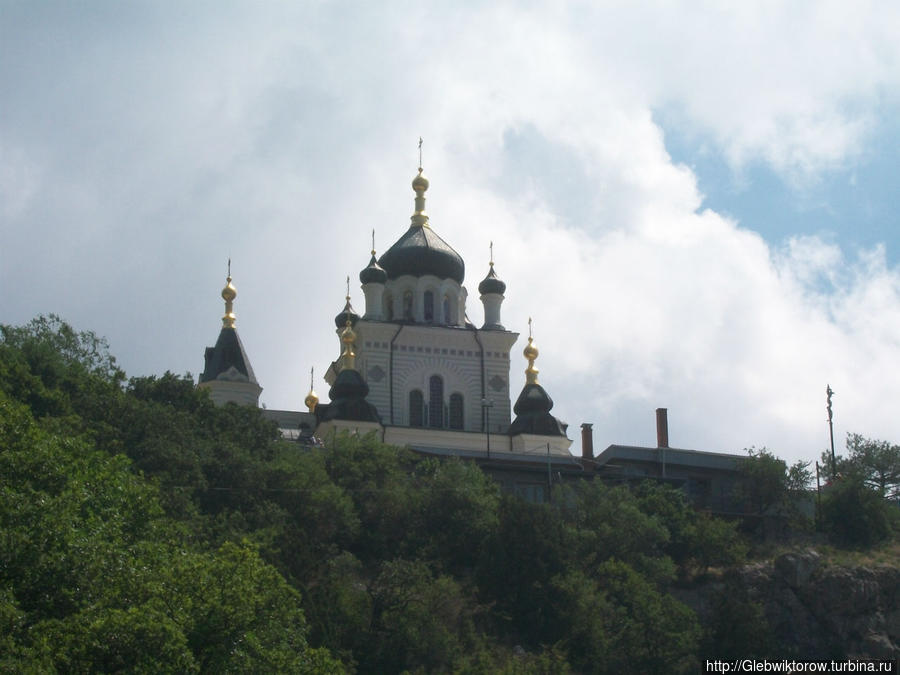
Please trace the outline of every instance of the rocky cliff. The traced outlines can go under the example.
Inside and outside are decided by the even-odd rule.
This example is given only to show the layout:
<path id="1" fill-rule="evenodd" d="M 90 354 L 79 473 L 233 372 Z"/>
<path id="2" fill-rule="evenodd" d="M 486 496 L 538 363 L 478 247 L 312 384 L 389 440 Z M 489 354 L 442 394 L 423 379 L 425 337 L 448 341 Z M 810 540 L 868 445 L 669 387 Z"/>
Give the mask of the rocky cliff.
<path id="1" fill-rule="evenodd" d="M 751 649 L 756 654 L 736 653 L 731 656 L 761 656 L 815 659 L 834 658 L 900 658 L 900 568 L 888 566 L 848 567 L 826 565 L 814 550 L 781 555 L 772 562 L 749 565 L 732 572 L 722 580 L 704 583 L 674 592 L 676 596 L 696 611 L 710 636 L 710 649 L 744 652 Z"/>

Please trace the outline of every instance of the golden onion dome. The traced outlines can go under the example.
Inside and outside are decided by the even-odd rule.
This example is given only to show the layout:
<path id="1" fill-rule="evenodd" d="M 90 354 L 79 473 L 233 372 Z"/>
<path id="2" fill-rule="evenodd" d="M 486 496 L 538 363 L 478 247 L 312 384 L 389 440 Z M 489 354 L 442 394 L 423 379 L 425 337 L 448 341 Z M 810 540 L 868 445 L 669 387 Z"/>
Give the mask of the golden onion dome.
<path id="1" fill-rule="evenodd" d="M 539 350 L 533 342 L 533 337 L 528 337 L 528 343 L 524 349 L 523 354 L 527 360 L 532 361 L 536 359 L 539 355 Z"/>
<path id="2" fill-rule="evenodd" d="M 229 328 L 233 328 L 235 323 L 235 315 L 233 311 L 233 303 L 237 294 L 236 289 L 232 284 L 232 278 L 230 274 L 230 259 L 229 261 L 229 272 L 226 281 L 226 285 L 221 292 L 221 296 L 225 302 L 225 314 L 223 317 L 223 327 Z"/>
<path id="3" fill-rule="evenodd" d="M 412 189 L 418 193 L 427 191 L 429 187 L 429 181 L 423 173 L 423 168 L 419 167 L 418 171 L 418 175 L 414 178 L 412 182 Z"/>
<path id="4" fill-rule="evenodd" d="M 319 400 L 319 398 L 315 391 L 311 389 L 305 398 L 304 402 L 308 409 L 310 413 L 314 412 Z"/>
<path id="5" fill-rule="evenodd" d="M 232 277 L 228 275 L 226 285 L 223 289 L 221 294 L 223 299 L 227 302 L 233 302 L 236 297 L 236 289 L 231 282 L 232 282 Z"/>

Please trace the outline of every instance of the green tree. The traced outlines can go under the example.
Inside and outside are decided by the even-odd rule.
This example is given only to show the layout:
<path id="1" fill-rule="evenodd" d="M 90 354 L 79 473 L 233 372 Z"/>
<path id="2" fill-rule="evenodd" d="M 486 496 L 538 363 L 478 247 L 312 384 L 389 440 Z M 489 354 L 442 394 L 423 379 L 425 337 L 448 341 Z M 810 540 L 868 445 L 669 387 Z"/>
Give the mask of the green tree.
<path id="1" fill-rule="evenodd" d="M 896 508 L 881 497 L 878 491 L 868 486 L 861 475 L 852 473 L 841 477 L 824 491 L 821 510 L 821 526 L 833 542 L 839 545 L 860 548 L 873 546 L 888 539 L 894 530 L 898 519 Z"/>
<path id="2" fill-rule="evenodd" d="M 553 580 L 555 620 L 561 623 L 561 642 L 565 647 L 574 666 L 580 670 L 601 673 L 642 672 L 693 672 L 696 668 L 696 652 L 700 631 L 696 617 L 690 609 L 660 591 L 623 561 L 609 560 L 597 567 L 596 574 L 590 576 L 578 571 L 571 571 Z"/>
<path id="3" fill-rule="evenodd" d="M 848 433 L 846 445 L 849 455 L 849 461 L 853 468 L 860 473 L 866 484 L 877 490 L 882 497 L 900 497 L 900 445 L 893 445 L 886 441 L 869 439 L 854 433 Z"/>
<path id="4" fill-rule="evenodd" d="M 744 505 L 744 509 L 750 518 L 745 519 L 746 525 L 751 532 L 764 539 L 776 535 L 782 535 L 792 529 L 808 529 L 811 525 L 809 517 L 804 514 L 801 505 L 803 501 L 810 499 L 807 489 L 811 481 L 811 474 L 808 463 L 799 461 L 789 467 L 784 460 L 778 458 L 765 448 L 759 449 L 749 448 L 747 457 L 740 462 L 738 483 L 735 488 L 735 495 Z"/>
<path id="5" fill-rule="evenodd" d="M 745 559 L 747 548 L 737 530 L 737 523 L 721 520 L 693 508 L 681 490 L 652 481 L 646 481 L 638 487 L 636 494 L 641 510 L 661 522 L 671 535 L 662 549 L 678 566 L 683 576 L 694 570 L 704 572 L 711 566 L 727 566 L 739 563 Z"/>

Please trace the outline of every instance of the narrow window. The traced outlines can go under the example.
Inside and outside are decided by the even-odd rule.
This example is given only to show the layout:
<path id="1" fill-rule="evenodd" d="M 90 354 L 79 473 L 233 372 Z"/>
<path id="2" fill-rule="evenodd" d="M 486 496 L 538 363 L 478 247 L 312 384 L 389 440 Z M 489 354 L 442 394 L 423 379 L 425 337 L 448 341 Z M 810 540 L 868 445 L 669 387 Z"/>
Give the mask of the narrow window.
<path id="1" fill-rule="evenodd" d="M 419 390 L 412 390 L 409 395 L 409 418 L 411 427 L 422 427 L 424 424 L 423 413 L 424 401 L 422 392 Z"/>
<path id="2" fill-rule="evenodd" d="M 446 325 L 451 325 L 450 308 L 450 301 L 448 296 L 444 296 L 442 305 L 443 315 L 443 323 Z"/>
<path id="3" fill-rule="evenodd" d="M 388 321 L 392 321 L 394 316 L 393 297 L 391 294 L 385 294 L 385 316 Z"/>
<path id="4" fill-rule="evenodd" d="M 434 318 L 434 295 L 432 291 L 425 291 L 424 296 L 424 318 L 425 322 L 433 322 Z"/>
<path id="5" fill-rule="evenodd" d="M 413 320 L 413 295 L 411 291 L 405 291 L 403 297 L 403 316 L 404 320 L 411 321 Z"/>
<path id="6" fill-rule="evenodd" d="M 443 428 L 443 379 L 437 375 L 432 375 L 429 381 L 429 410 L 428 414 L 430 427 Z"/>
<path id="7" fill-rule="evenodd" d="M 449 409 L 449 427 L 452 429 L 463 430 L 463 397 L 460 393 L 455 393 L 450 396 Z"/>

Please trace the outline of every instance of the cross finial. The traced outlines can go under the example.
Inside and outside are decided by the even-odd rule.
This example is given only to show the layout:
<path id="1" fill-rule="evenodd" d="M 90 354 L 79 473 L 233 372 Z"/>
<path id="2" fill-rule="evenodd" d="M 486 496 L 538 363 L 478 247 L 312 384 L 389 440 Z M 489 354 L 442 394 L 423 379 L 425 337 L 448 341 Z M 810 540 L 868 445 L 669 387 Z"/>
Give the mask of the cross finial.
<path id="1" fill-rule="evenodd" d="M 423 140 L 421 136 L 420 136 L 418 141 L 419 159 L 419 169 L 421 170 L 423 165 L 422 162 L 422 150 Z"/>
<path id="2" fill-rule="evenodd" d="M 531 338 L 533 337 L 532 332 L 532 319 L 530 316 L 528 320 L 529 332 L 529 338 Z"/>
<path id="3" fill-rule="evenodd" d="M 229 256 L 227 266 L 227 275 L 230 279 L 231 275 L 230 271 L 231 267 L 231 259 Z"/>
<path id="4" fill-rule="evenodd" d="M 492 268 L 494 263 L 493 258 L 493 243 L 491 240 L 489 245 L 490 251 L 490 265 Z"/>
<path id="5" fill-rule="evenodd" d="M 830 385 L 826 385 L 826 391 L 827 407 L 826 405 L 829 421 L 833 420 L 832 401 L 832 397 L 835 392 L 831 389 Z"/>
<path id="6" fill-rule="evenodd" d="M 311 367 L 310 372 L 310 390 L 314 389 L 313 388 L 314 378 L 314 367 Z"/>
<path id="7" fill-rule="evenodd" d="M 372 249 L 371 253 L 374 257 L 375 253 L 375 230 L 373 227 L 371 236 L 372 242 Z"/>
<path id="8" fill-rule="evenodd" d="M 350 299 L 349 291 L 350 285 L 350 279 L 349 274 L 346 278 L 346 298 L 348 302 Z"/>

